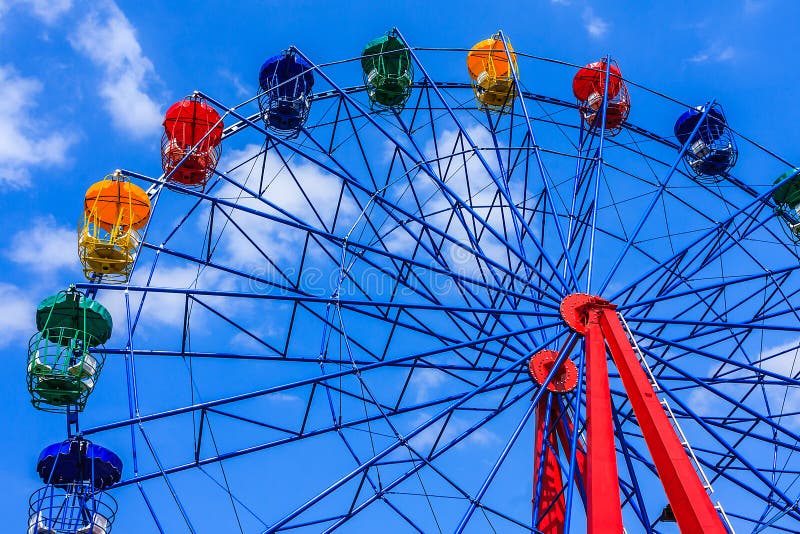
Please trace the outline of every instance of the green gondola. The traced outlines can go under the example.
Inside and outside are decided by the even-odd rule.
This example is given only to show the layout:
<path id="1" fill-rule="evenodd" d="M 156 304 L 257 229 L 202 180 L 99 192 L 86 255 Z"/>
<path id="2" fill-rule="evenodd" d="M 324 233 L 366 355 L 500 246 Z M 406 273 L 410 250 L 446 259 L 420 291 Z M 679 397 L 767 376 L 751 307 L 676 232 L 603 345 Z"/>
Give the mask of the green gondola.
<path id="1" fill-rule="evenodd" d="M 800 243 L 800 174 L 795 175 L 800 169 L 793 169 L 784 173 L 775 180 L 774 184 L 785 182 L 773 192 L 772 198 L 776 205 L 775 211 L 777 216 L 785 223 L 787 228 L 789 237 L 796 243 Z M 787 181 L 793 174 L 795 176 Z"/>
<path id="2" fill-rule="evenodd" d="M 411 56 L 405 44 L 391 33 L 368 42 L 363 51 L 361 62 L 365 84 L 371 101 L 375 107 L 384 108 L 402 109 L 410 96 L 414 76 Z"/>
<path id="3" fill-rule="evenodd" d="M 62 412 L 69 407 L 82 411 L 97 380 L 105 359 L 102 345 L 110 338 L 113 324 L 110 314 L 102 305 L 71 287 L 45 299 L 39 304 L 36 314 L 36 321 L 39 332 L 32 337 L 29 344 L 27 374 L 28 387 L 34 407 L 46 411 Z"/>

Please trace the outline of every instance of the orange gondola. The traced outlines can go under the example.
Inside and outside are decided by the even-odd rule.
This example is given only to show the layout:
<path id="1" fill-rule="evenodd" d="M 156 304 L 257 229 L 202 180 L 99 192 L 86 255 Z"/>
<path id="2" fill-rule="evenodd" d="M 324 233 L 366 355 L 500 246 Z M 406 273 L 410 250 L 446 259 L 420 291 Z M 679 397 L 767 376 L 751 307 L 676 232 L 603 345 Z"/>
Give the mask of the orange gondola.
<path id="1" fill-rule="evenodd" d="M 517 93 L 514 74 L 519 72 L 516 59 L 516 55 L 509 40 L 504 41 L 499 33 L 474 45 L 467 56 L 467 66 L 472 82 L 472 86 L 481 109 L 498 112 L 503 112 L 510 108 Z"/>
<path id="2" fill-rule="evenodd" d="M 126 282 L 129 278 L 135 256 L 140 244 L 139 232 L 149 221 L 151 207 L 150 198 L 144 190 L 117 172 L 90 186 L 84 197 L 84 214 L 80 229 L 79 246 L 79 254 L 85 276 L 89 279 L 102 274 L 104 281 Z"/>

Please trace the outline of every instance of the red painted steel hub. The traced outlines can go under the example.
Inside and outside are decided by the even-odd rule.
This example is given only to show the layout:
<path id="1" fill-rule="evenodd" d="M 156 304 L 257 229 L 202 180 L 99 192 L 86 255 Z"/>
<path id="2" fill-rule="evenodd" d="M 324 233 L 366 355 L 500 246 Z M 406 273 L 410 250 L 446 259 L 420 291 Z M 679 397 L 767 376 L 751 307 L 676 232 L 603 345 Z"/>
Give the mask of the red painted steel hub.
<path id="1" fill-rule="evenodd" d="M 574 363 L 567 357 L 554 375 L 550 383 L 546 385 L 547 390 L 557 393 L 565 393 L 571 391 L 576 387 L 578 378 L 578 370 Z M 559 356 L 558 351 L 548 350 L 543 350 L 536 353 L 529 361 L 529 370 L 532 377 L 539 385 L 543 385 L 557 360 Z"/>
<path id="2" fill-rule="evenodd" d="M 608 301 L 599 297 L 583 293 L 574 293 L 565 297 L 560 304 L 560 312 L 562 317 L 568 326 L 577 332 L 582 334 L 586 334 L 586 327 L 589 321 L 589 310 L 595 309 L 607 308 L 614 309 L 617 307 Z"/>

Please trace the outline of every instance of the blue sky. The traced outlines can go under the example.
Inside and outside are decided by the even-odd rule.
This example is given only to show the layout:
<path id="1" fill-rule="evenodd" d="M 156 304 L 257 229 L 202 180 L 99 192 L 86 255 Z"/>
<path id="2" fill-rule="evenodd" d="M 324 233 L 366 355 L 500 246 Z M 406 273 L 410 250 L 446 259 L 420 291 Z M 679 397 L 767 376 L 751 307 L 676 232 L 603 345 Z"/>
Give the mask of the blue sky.
<path id="1" fill-rule="evenodd" d="M 6 376 L 0 413 L 8 438 L 0 475 L 9 489 L 0 507 L 9 524 L 23 525 L 28 496 L 37 486 L 33 463 L 42 447 L 64 436 L 61 420 L 32 410 L 24 382 L 25 344 L 34 331 L 33 314 L 37 301 L 81 277 L 76 256 L 76 234 L 83 192 L 92 183 L 117 168 L 134 169 L 152 177 L 160 174 L 159 146 L 163 111 L 172 103 L 198 88 L 224 102 L 237 103 L 255 95 L 257 71 L 264 59 L 294 44 L 318 63 L 357 56 L 365 42 L 396 25 L 414 46 L 466 47 L 502 28 L 518 51 L 585 64 L 609 53 L 617 59 L 626 77 L 685 102 L 700 103 L 712 98 L 723 104 L 733 127 L 791 161 L 799 161 L 795 131 L 800 121 L 797 93 L 800 82 L 796 52 L 800 46 L 796 25 L 800 4 L 767 0 L 639 3 L 562 0 L 496 3 L 476 2 L 395 2 L 377 7 L 376 2 L 327 3 L 308 1 L 281 2 L 168 2 L 145 0 L 134 2 L 51 0 L 0 0 L 0 208 L 3 214 L 3 237 L 0 241 L 0 328 L 0 376 Z M 467 78 L 462 62 L 441 69 L 456 82 Z M 773 174 L 751 177 L 754 182 L 771 182 Z M 121 523 L 115 533 L 139 531 Z M 538 81 L 525 77 L 526 86 L 534 91 Z M 645 119 L 658 113 L 642 110 Z M 566 87 L 561 98 L 572 99 Z"/>

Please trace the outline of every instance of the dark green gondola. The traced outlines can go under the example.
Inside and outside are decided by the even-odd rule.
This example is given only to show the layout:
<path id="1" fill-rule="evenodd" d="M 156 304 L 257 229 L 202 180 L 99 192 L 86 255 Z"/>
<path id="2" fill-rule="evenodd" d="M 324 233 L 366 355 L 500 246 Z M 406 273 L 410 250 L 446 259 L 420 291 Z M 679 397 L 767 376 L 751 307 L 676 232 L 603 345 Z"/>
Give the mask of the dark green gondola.
<path id="1" fill-rule="evenodd" d="M 785 223 L 787 229 L 787 233 L 794 243 L 800 243 L 800 175 L 796 175 L 800 169 L 793 169 L 784 173 L 775 180 L 774 184 L 785 182 L 773 192 L 772 198 L 776 205 L 775 211 L 777 216 Z M 792 175 L 795 176 L 788 180 Z"/>
<path id="2" fill-rule="evenodd" d="M 392 33 L 368 42 L 363 51 L 361 62 L 365 84 L 370 99 L 374 107 L 386 109 L 402 109 L 410 96 L 414 77 L 411 55 L 403 42 Z"/>
<path id="3" fill-rule="evenodd" d="M 41 410 L 60 412 L 69 408 L 82 410 L 97 380 L 105 359 L 105 355 L 102 346 L 111 336 L 113 324 L 110 314 L 102 305 L 71 287 L 45 299 L 39 304 L 36 314 L 36 321 L 39 332 L 32 337 L 29 344 L 27 374 L 28 387 L 34 407 Z"/>

